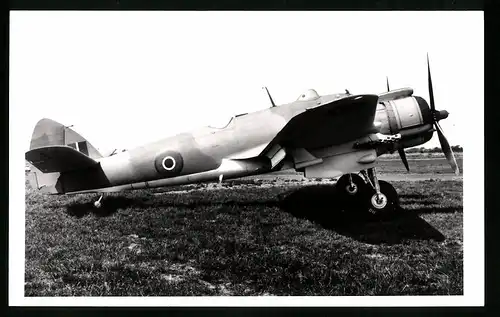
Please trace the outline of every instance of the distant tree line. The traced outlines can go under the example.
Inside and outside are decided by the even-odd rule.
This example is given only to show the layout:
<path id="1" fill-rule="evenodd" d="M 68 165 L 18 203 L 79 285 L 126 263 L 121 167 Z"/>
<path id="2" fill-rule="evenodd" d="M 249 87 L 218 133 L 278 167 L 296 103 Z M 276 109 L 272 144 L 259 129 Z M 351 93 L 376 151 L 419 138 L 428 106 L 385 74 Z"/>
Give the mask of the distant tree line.
<path id="1" fill-rule="evenodd" d="M 429 148 L 419 147 L 420 148 L 415 147 L 407 150 L 405 151 L 408 153 L 442 153 L 442 151 L 440 147 Z M 463 153 L 463 148 L 459 145 L 453 145 L 455 146 L 451 146 L 452 151 L 456 153 Z"/>

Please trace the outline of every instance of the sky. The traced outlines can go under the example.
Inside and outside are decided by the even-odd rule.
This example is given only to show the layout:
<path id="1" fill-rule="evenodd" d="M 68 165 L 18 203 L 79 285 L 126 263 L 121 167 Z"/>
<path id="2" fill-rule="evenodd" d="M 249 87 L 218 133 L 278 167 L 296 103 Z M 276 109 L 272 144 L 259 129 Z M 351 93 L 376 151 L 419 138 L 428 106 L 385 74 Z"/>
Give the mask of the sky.
<path id="1" fill-rule="evenodd" d="M 243 298 L 198 298 L 189 305 L 360 305 L 377 306 L 382 305 L 475 306 L 484 304 L 484 210 L 483 147 L 483 77 L 483 13 L 467 11 L 401 12 L 267 12 L 57 11 L 10 11 L 9 94 L 9 250 L 23 250 L 25 238 L 25 193 L 24 152 L 28 150 L 32 132 L 37 121 L 45 117 L 70 126 L 103 152 L 118 148 L 128 149 L 203 125 L 218 124 L 235 114 L 265 109 L 271 105 L 262 87 L 267 85 L 277 105 L 294 101 L 304 90 L 314 88 L 320 95 L 342 92 L 347 88 L 354 94 L 385 92 L 385 76 L 389 77 L 391 88 L 412 87 L 415 94 L 428 100 L 426 52 L 430 57 L 436 107 L 451 114 L 441 124 L 450 143 L 464 146 L 464 222 L 464 296 L 438 297 L 417 296 L 391 297 L 338 298 L 306 297 L 307 301 L 283 298 L 261 298 L 259 302 Z M 70 298 L 65 300 L 38 298 L 24 299 L 24 253 L 12 251 L 9 257 L 9 305 L 138 305 L 166 305 L 163 297 L 121 301 L 117 298 Z M 171 298 L 169 304 L 185 305 L 188 299 Z M 439 145 L 436 136 L 425 146 L 432 147 Z"/>
<path id="2" fill-rule="evenodd" d="M 15 125 L 14 135 L 27 151 L 33 129 L 39 119 L 46 117 L 72 127 L 100 150 L 128 149 L 201 126 L 228 121 L 231 115 L 269 108 L 270 102 L 262 87 L 267 86 L 277 105 L 294 101 L 306 89 L 315 88 L 320 95 L 342 92 L 347 88 L 352 94 L 385 92 L 385 77 L 389 77 L 391 89 L 412 87 L 415 94 L 428 99 L 426 53 L 430 56 L 436 107 L 450 111 L 449 118 L 440 122 L 450 143 L 464 146 L 475 139 L 470 136 L 468 116 L 471 110 L 483 106 L 483 12 L 170 12 L 44 11 L 32 12 L 11 12 L 10 38 L 10 116 Z M 439 146 L 436 134 L 426 147 Z"/>

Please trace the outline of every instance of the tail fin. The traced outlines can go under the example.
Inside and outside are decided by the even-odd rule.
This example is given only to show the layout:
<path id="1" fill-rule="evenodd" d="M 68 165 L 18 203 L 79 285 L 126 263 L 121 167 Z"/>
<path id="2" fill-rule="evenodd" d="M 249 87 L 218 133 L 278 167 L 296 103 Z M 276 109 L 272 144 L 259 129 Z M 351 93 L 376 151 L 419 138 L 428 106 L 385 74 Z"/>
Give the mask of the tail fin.
<path id="1" fill-rule="evenodd" d="M 37 123 L 34 129 L 30 145 L 30 150 L 36 149 L 42 147 L 67 145 L 93 159 L 102 158 L 102 155 L 84 138 L 69 127 L 67 127 L 53 120 L 44 118 Z"/>
<path id="2" fill-rule="evenodd" d="M 44 118 L 37 123 L 34 129 L 30 145 L 30 150 L 26 154 L 26 158 L 30 163 L 31 171 L 29 174 L 30 183 L 32 187 L 46 193 L 56 194 L 65 192 L 60 179 L 61 173 L 76 168 L 81 168 L 91 166 L 96 163 L 95 159 L 102 158 L 102 156 L 89 142 L 76 132 L 70 128 L 50 119 Z M 68 146 L 74 149 L 70 149 L 64 146 Z"/>

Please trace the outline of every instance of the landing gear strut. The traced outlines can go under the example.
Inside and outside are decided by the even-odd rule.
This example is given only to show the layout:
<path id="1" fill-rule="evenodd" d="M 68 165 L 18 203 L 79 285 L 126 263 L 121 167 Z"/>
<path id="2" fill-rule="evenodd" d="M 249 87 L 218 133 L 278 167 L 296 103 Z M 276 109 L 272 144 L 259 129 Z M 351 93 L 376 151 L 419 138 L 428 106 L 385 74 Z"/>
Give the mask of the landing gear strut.
<path id="1" fill-rule="evenodd" d="M 399 204 L 398 194 L 392 185 L 385 181 L 379 181 L 374 168 L 361 171 L 361 176 L 354 174 L 346 174 L 339 178 L 336 186 L 337 190 L 340 194 L 340 198 L 343 204 L 345 209 L 350 209 L 354 211 L 363 210 L 374 216 L 378 216 L 389 215 L 395 211 Z"/>
<path id="2" fill-rule="evenodd" d="M 399 204 L 399 200 L 397 192 L 391 184 L 385 181 L 379 181 L 376 175 L 375 168 L 371 168 L 365 171 L 362 171 L 362 174 L 367 182 L 368 186 L 367 204 L 368 210 L 371 214 L 378 216 L 385 215 L 389 215 L 395 211 Z"/>
<path id="3" fill-rule="evenodd" d="M 373 194 L 370 201 L 373 207 L 380 211 L 382 209 L 387 205 L 388 201 L 386 195 L 381 192 L 380 185 L 378 179 L 376 175 L 375 168 L 371 168 L 367 170 L 368 177 L 371 182 L 372 186 L 375 191 L 375 194 Z"/>

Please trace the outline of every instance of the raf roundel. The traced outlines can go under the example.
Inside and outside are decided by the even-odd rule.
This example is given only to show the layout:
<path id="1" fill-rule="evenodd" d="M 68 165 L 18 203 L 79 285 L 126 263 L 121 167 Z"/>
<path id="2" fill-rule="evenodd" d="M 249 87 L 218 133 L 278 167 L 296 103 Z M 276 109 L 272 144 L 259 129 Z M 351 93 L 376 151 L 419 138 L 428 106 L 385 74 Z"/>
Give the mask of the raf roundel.
<path id="1" fill-rule="evenodd" d="M 170 171 L 174 169 L 176 164 L 176 163 L 175 159 L 171 156 L 166 156 L 162 161 L 162 166 L 165 170 Z"/>
<path id="2" fill-rule="evenodd" d="M 159 173 L 165 176 L 171 176 L 169 177 L 177 176 L 181 173 L 183 165 L 183 161 L 182 157 L 179 152 L 173 151 L 166 151 L 157 155 L 155 159 L 155 167 L 158 172 Z"/>

